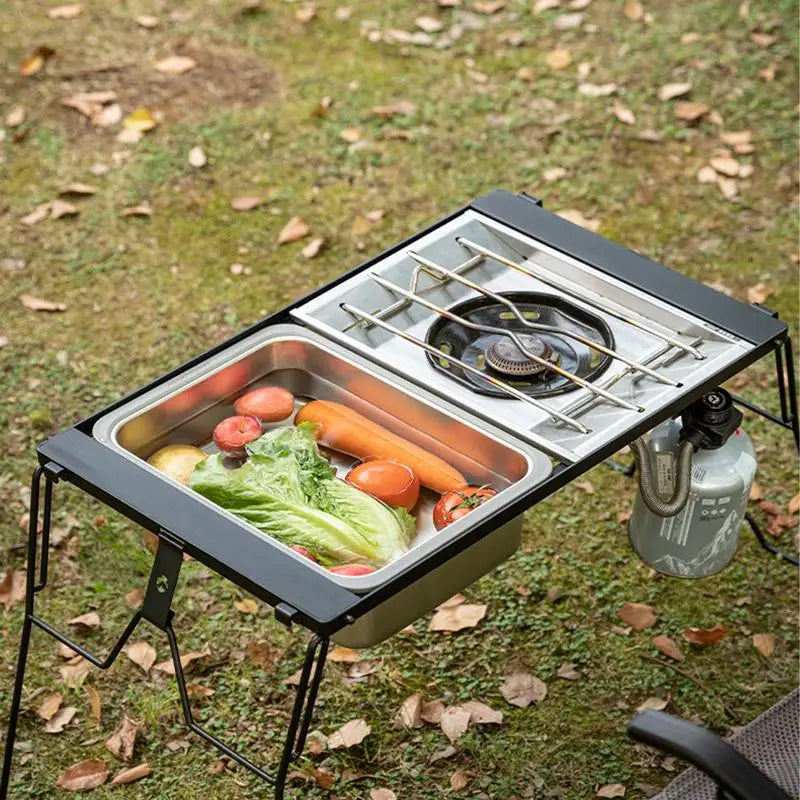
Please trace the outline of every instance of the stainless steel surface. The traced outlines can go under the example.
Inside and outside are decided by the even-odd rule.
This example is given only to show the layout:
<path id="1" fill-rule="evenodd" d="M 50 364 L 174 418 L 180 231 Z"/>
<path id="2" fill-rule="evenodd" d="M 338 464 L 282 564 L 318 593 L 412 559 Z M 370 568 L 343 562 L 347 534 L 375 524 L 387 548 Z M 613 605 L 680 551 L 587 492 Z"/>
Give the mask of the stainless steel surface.
<path id="1" fill-rule="evenodd" d="M 292 325 L 277 325 L 264 330 L 109 413 L 95 424 L 92 436 L 165 480 L 171 480 L 147 464 L 145 459 L 165 444 L 186 443 L 211 449 L 210 436 L 216 423 L 233 413 L 232 403 L 244 390 L 264 385 L 281 385 L 301 399 L 312 398 L 340 402 L 451 463 L 473 483 L 491 485 L 499 495 L 439 533 L 430 519 L 436 496 L 424 491 L 419 508 L 417 536 L 409 552 L 368 576 L 350 577 L 332 574 L 285 547 L 286 552 L 337 583 L 360 593 L 372 589 L 438 547 L 441 543 L 478 523 L 488 512 L 514 500 L 550 474 L 550 458 L 387 371 L 305 329 Z M 258 538 L 263 536 L 255 529 L 184 486 L 174 484 L 217 513 L 224 514 Z M 452 586 L 443 581 L 440 587 L 452 594 L 467 584 L 454 572 Z M 335 466 L 344 468 L 348 461 L 338 458 Z M 494 542 L 495 530 L 485 538 Z"/>
<path id="2" fill-rule="evenodd" d="M 374 274 L 370 276 L 380 285 L 426 308 L 467 328 L 507 336 L 527 358 L 543 367 L 564 377 L 593 394 L 603 398 L 616 405 L 635 411 L 643 411 L 644 409 L 615 396 L 576 375 L 541 357 L 525 346 L 524 342 L 514 331 L 499 327 L 475 323 L 468 320 L 392 283 Z"/>
<path id="3" fill-rule="evenodd" d="M 574 339 L 597 351 L 622 361 L 632 368 L 668 385 L 678 385 L 677 382 L 620 353 L 576 332 L 550 325 L 546 325 L 529 321 L 510 299 L 502 295 L 496 293 L 465 277 L 455 270 L 449 270 L 436 264 L 413 251 L 408 251 L 408 255 L 427 269 L 429 274 L 437 272 L 440 279 L 446 278 L 454 280 L 508 308 L 520 324 L 534 331 L 550 332 Z"/>
<path id="4" fill-rule="evenodd" d="M 448 355 L 447 360 L 459 365 L 463 369 L 469 371 L 506 392 L 511 396 L 536 408 L 551 413 L 554 419 L 558 419 L 581 433 L 586 433 L 590 431 L 580 423 L 555 410 L 549 411 L 542 401 L 529 397 L 506 383 L 473 367 L 465 362 Z M 384 322 L 380 319 L 348 304 L 343 304 L 342 308 L 352 315 L 388 331 L 405 340 L 438 357 L 442 355 L 436 348 L 421 340 Z"/>
<path id="5" fill-rule="evenodd" d="M 615 397 L 652 415 L 687 394 L 714 374 L 739 361 L 754 346 L 677 308 L 470 209 L 414 240 L 413 254 L 399 249 L 291 312 L 296 319 L 437 395 L 563 461 L 573 463 L 640 424 L 641 414 L 596 397 L 596 390 L 608 391 Z M 601 318 L 613 335 L 615 357 L 590 389 L 578 387 L 572 391 L 543 398 L 538 406 L 516 397 L 484 396 L 433 367 L 420 348 L 432 323 L 441 315 L 430 306 L 446 310 L 479 294 L 468 281 L 495 295 L 526 292 L 551 295 Z M 374 282 L 373 275 L 425 301 L 413 302 Z M 430 263 L 463 277 L 462 281 L 425 266 Z M 631 365 L 648 367 L 649 373 Z"/>

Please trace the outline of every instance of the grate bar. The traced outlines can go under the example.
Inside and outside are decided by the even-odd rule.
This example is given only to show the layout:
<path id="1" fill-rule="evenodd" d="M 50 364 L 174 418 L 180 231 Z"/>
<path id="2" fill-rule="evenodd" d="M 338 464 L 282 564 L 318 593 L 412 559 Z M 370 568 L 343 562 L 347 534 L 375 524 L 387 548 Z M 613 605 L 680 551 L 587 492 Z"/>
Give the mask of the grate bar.
<path id="1" fill-rule="evenodd" d="M 468 287 L 503 305 L 511 311 L 519 322 L 531 330 L 554 333 L 574 339 L 595 350 L 622 362 L 661 383 L 678 387 L 680 383 L 668 377 L 662 375 L 649 367 L 579 333 L 562 329 L 556 326 L 532 322 L 524 317 L 514 302 L 449 269 L 443 267 L 412 251 L 408 251 L 409 256 L 423 266 L 426 274 L 437 273 Z"/>
<path id="2" fill-rule="evenodd" d="M 342 303 L 341 308 L 361 321 L 373 324 L 419 347 L 437 358 L 443 358 L 476 375 L 510 395 L 546 413 L 551 417 L 559 420 L 580 433 L 587 434 L 592 432 L 581 423 L 535 399 L 528 396 L 502 381 L 454 357 L 448 356 L 426 342 L 408 333 L 397 328 L 372 314 L 363 311 L 347 303 Z"/>
<path id="3" fill-rule="evenodd" d="M 632 326 L 645 331 L 654 336 L 691 355 L 697 360 L 704 360 L 705 356 L 695 347 L 687 344 L 674 337 L 656 330 L 642 322 L 624 314 L 597 298 L 588 298 L 569 290 L 565 287 L 497 253 L 462 236 L 457 236 L 456 241 L 469 250 L 498 262 L 516 271 L 536 279 L 549 286 L 574 297 L 605 312 L 610 315 Z"/>
<path id="4" fill-rule="evenodd" d="M 532 361 L 541 365 L 593 393 L 620 407 L 634 411 L 643 412 L 644 408 L 628 402 L 600 388 L 572 373 L 552 363 L 530 351 L 515 332 L 508 329 L 482 324 L 474 323 L 390 282 L 379 276 L 372 274 L 371 276 L 378 284 L 391 291 L 401 295 L 426 308 L 467 328 L 502 335 L 511 339 L 520 351 Z M 437 351 L 441 358 L 441 353 Z"/>

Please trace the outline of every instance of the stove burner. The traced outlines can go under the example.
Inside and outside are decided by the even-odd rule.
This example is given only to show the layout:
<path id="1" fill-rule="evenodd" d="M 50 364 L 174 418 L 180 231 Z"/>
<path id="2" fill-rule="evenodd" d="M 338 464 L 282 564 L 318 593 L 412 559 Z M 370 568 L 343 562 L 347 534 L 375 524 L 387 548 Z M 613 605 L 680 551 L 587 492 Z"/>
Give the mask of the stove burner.
<path id="1" fill-rule="evenodd" d="M 511 338 L 501 337 L 492 343 L 486 351 L 486 363 L 493 369 L 506 375 L 517 376 L 533 376 L 548 371 L 546 365 L 533 360 L 521 350 Z M 557 363 L 557 357 L 552 347 L 537 336 L 525 333 L 518 333 L 518 337 L 527 351 L 547 361 Z"/>
<path id="2" fill-rule="evenodd" d="M 439 316 L 430 327 L 425 340 L 442 353 L 440 357 L 428 355 L 429 362 L 435 369 L 479 394 L 508 399 L 508 394 L 475 374 L 461 369 L 446 357 L 450 355 L 486 373 L 502 380 L 530 397 L 545 397 L 567 392 L 579 388 L 575 383 L 525 355 L 508 335 L 471 329 L 449 319 Z M 512 331 L 519 337 L 525 349 L 587 381 L 596 379 L 611 364 L 611 358 L 560 332 L 540 331 L 526 326 L 504 305 L 485 297 L 476 297 L 449 307 L 450 311 L 471 322 Z M 515 304 L 525 319 L 532 323 L 555 327 L 560 331 L 577 333 L 613 349 L 614 343 L 611 330 L 603 319 L 557 295 L 535 292 L 510 292 L 503 295 Z"/>

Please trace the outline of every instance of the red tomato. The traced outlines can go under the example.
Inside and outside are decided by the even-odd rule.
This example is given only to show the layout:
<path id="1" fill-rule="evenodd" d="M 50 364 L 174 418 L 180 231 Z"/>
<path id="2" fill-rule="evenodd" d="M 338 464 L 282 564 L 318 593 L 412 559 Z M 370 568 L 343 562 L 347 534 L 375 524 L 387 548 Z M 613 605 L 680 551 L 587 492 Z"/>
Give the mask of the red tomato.
<path id="1" fill-rule="evenodd" d="M 402 507 L 410 512 L 418 501 L 420 486 L 419 480 L 411 469 L 405 465 L 389 460 L 376 459 L 365 461 L 351 469 L 346 476 L 346 481 L 352 485 L 392 506 Z"/>
<path id="2" fill-rule="evenodd" d="M 241 361 L 232 364 L 212 375 L 199 385 L 204 395 L 212 400 L 219 400 L 232 394 L 248 383 L 249 369 L 245 362 Z"/>
<path id="3" fill-rule="evenodd" d="M 265 422 L 275 422 L 288 418 L 294 412 L 294 397 L 291 392 L 281 387 L 271 386 L 252 390 L 235 401 L 234 408 L 237 414 L 253 416 Z"/>
<path id="4" fill-rule="evenodd" d="M 361 564 L 345 564 L 328 568 L 330 572 L 340 575 L 349 576 L 359 576 L 369 574 L 375 571 L 374 568 Z"/>
<path id="5" fill-rule="evenodd" d="M 312 561 L 317 562 L 317 560 L 311 552 L 301 546 L 297 545 L 292 545 L 290 549 Z"/>
<path id="6" fill-rule="evenodd" d="M 442 495 L 435 505 L 433 513 L 433 519 L 436 529 L 440 530 L 468 513 L 496 495 L 495 491 L 487 487 L 466 487 L 459 490 L 448 492 Z"/>
<path id="7" fill-rule="evenodd" d="M 262 430 L 260 421 L 252 416 L 230 416 L 220 422 L 213 431 L 213 441 L 218 448 L 232 455 L 243 455 L 245 451 L 245 445 L 261 436 Z"/>

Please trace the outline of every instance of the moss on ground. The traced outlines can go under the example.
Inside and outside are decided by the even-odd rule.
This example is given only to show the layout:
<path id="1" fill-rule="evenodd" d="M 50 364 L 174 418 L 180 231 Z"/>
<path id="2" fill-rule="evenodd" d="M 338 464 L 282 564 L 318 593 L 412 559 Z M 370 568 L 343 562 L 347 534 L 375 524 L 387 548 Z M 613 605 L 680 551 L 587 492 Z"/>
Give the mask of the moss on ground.
<path id="1" fill-rule="evenodd" d="M 320 2 L 313 22 L 299 23 L 292 3 L 262 3 L 262 10 L 243 14 L 239 3 L 86 2 L 82 16 L 57 21 L 20 0 L 0 0 L 0 39 L 7 68 L 0 79 L 0 108 L 23 103 L 28 119 L 0 141 L 0 258 L 24 259 L 22 271 L 0 271 L 0 382 L 0 539 L 5 567 L 22 568 L 24 493 L 36 443 L 493 187 L 532 192 L 553 209 L 576 208 L 600 223 L 600 233 L 741 297 L 757 282 L 776 290 L 767 300 L 795 329 L 798 321 L 796 173 L 796 3 L 752 0 L 744 17 L 737 3 L 643 3 L 653 22 L 631 22 L 612 0 L 592 1 L 579 28 L 557 31 L 558 9 L 534 15 L 529 2 L 510 2 L 493 17 L 436 8 L 433 3 L 353 1 L 350 20 L 335 19 L 336 2 Z M 570 486 L 526 514 L 523 550 L 466 593 L 490 608 L 479 628 L 447 638 L 425 632 L 394 638 L 364 654 L 382 663 L 363 683 L 344 682 L 344 666 L 329 665 L 314 725 L 329 732 L 352 717 L 365 716 L 374 730 L 361 747 L 300 762 L 363 777 L 333 786 L 339 798 L 364 798 L 372 786 L 390 786 L 400 798 L 442 798 L 456 766 L 471 776 L 463 796 L 591 798 L 598 784 L 624 782 L 632 799 L 669 780 L 679 765 L 627 742 L 623 727 L 645 697 L 670 695 L 670 709 L 723 732 L 763 711 L 795 685 L 797 668 L 797 574 L 773 561 L 745 537 L 734 565 L 716 577 L 689 584 L 655 577 L 631 553 L 617 513 L 630 507 L 634 488 L 607 467 L 591 472 L 594 495 Z M 62 689 L 52 642 L 36 635 L 32 651 L 20 739 L 33 757 L 15 767 L 13 797 L 54 797 L 57 773 L 83 757 L 111 758 L 102 745 L 125 710 L 145 725 L 136 758 L 150 762 L 154 775 L 123 790 L 131 799 L 264 797 L 264 788 L 240 769 L 209 774 L 215 754 L 185 735 L 174 686 L 167 678 L 147 677 L 127 659 L 89 679 L 103 697 L 101 722 L 92 721 L 83 691 Z M 185 568 L 176 604 L 183 648 L 212 647 L 212 663 L 194 677 L 217 693 L 195 704 L 201 721 L 267 764 L 275 761 L 292 691 L 280 682 L 297 668 L 305 638 L 272 622 L 269 608 L 244 616 L 233 605 L 241 593 L 196 563 Z M 128 619 L 120 595 L 145 583 L 151 559 L 133 525 L 60 486 L 55 524 L 75 527 L 76 553 L 53 552 L 52 585 L 36 600 L 43 615 L 58 624 L 91 608 L 99 609 L 104 627 L 86 642 L 102 651 Z M 725 130 L 752 129 L 754 152 L 736 157 L 754 168 L 733 203 L 694 177 L 719 146 L 719 125 L 706 118 L 693 127 L 678 122 L 655 92 L 664 82 L 691 81 L 692 97 L 721 114 Z M 507 712 L 503 727 L 469 732 L 451 759 L 428 763 L 447 741 L 433 726 L 404 734 L 391 728 L 396 708 L 415 690 L 433 698 L 482 700 Z M 76 92 L 114 88 L 126 113 L 142 104 L 164 113 L 163 122 L 135 147 L 115 142 L 116 130 L 97 130 L 57 99 Z M 759 447 L 762 491 L 783 508 L 797 489 L 795 455 L 787 436 L 749 414 L 746 425 Z M 371 42 L 361 28 L 411 30 L 422 12 L 462 26 L 463 34 L 448 50 Z M 732 634 L 716 647 L 686 649 L 685 675 L 652 662 L 651 632 L 680 638 L 684 626 L 728 626 Z M 76 201 L 81 215 L 25 227 L 19 219 L 73 180 L 97 184 L 98 195 Z M 504 673 L 521 665 L 549 683 L 547 700 L 524 711 L 505 706 L 498 692 Z M 60 690 L 79 709 L 77 718 L 61 735 L 46 735 L 34 712 L 42 692 Z M 0 620 L 0 714 L 8 708 L 21 609 L 18 605 Z M 617 82 L 620 102 L 638 116 L 630 128 L 612 116 L 613 97 L 589 98 L 576 92 L 578 62 L 591 62 L 590 83 Z M 303 217 L 327 246 L 313 261 L 301 257 L 299 244 L 277 246 L 277 233 L 293 214 Z M 611 632 L 624 601 L 649 602 L 659 614 L 653 631 L 625 636 Z M 740 378 L 741 392 L 775 407 L 770 365 L 763 362 Z M 40 43 L 58 50 L 46 73 L 22 79 L 14 68 Z M 151 61 L 172 51 L 190 54 L 199 66 L 183 77 L 162 76 Z M 244 655 L 251 641 L 268 641 L 282 654 L 269 676 Z M 68 304 L 62 314 L 33 314 L 18 302 L 23 292 Z M 557 46 L 571 49 L 574 65 L 560 73 L 548 70 L 543 55 Z M 370 110 L 400 99 L 413 100 L 416 110 L 385 121 Z M 230 200 L 244 194 L 266 195 L 270 202 L 249 213 L 232 212 Z M 774 633 L 776 653 L 766 660 L 751 645 L 752 632 Z M 367 231 L 353 231 L 356 216 L 386 208 L 386 217 Z M 329 792 L 295 779 L 290 797 L 325 797 Z M 148 201 L 152 218 L 122 218 L 121 208 Z M 210 161 L 201 171 L 188 166 L 187 153 L 201 144 Z M 579 665 L 580 681 L 559 680 L 554 673 L 565 661 Z M 365 146 L 350 147 L 339 135 L 345 127 L 360 127 Z M 162 23 L 149 32 L 133 22 L 142 13 L 156 14 Z M 168 650 L 156 631 L 142 630 L 164 660 Z M 767 48 L 750 39 L 755 30 L 776 37 Z M 524 46 L 504 44 L 502 34 L 519 30 Z M 250 267 L 250 275 L 231 275 L 234 261 Z M 567 170 L 560 181 L 544 179 L 555 166 Z M 326 114 L 314 114 L 325 95 L 333 99 Z M 96 162 L 111 167 L 102 177 L 89 172 Z M 779 542 L 792 548 L 791 530 Z"/>

